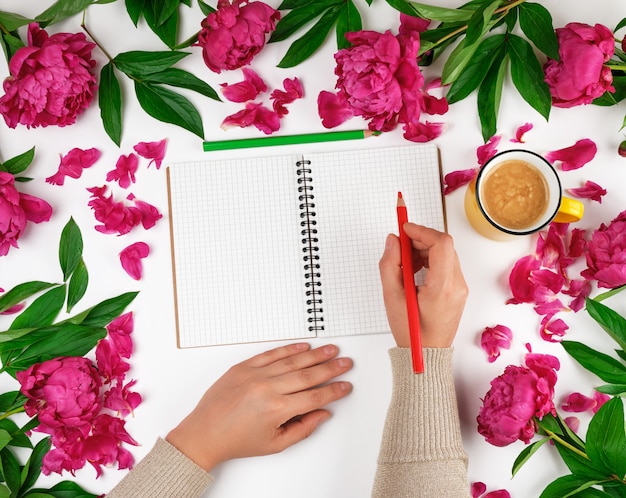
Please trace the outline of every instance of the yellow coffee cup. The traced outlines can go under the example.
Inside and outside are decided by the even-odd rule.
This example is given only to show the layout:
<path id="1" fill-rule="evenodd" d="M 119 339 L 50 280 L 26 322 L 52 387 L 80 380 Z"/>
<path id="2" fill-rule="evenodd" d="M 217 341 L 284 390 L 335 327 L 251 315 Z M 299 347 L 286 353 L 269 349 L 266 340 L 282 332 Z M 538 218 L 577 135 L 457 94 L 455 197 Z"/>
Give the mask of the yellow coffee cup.
<path id="1" fill-rule="evenodd" d="M 563 196 L 560 180 L 554 167 L 543 157 L 531 151 L 519 149 L 514 149 L 498 153 L 483 166 L 476 177 L 468 186 L 465 197 L 465 213 L 472 227 L 480 234 L 490 239 L 503 241 L 534 233 L 546 227 L 550 222 L 571 223 L 581 219 L 584 212 L 584 205 L 576 200 Z"/>

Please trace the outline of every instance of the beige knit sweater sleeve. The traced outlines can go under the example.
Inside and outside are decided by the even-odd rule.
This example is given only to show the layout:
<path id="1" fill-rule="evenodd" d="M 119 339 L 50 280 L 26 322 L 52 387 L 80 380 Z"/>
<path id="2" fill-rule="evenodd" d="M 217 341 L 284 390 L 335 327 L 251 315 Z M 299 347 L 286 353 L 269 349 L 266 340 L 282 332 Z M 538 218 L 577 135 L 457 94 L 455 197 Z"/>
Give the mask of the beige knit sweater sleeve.
<path id="1" fill-rule="evenodd" d="M 142 461 L 137 464 L 134 468 L 111 492 L 107 494 L 105 498 L 172 498 L 176 497 L 195 498 L 199 497 L 214 480 L 213 476 L 197 465 L 164 439 L 158 439 L 155 445 Z"/>
<path id="2" fill-rule="evenodd" d="M 390 352 L 393 376 L 393 388 L 378 459 L 378 465 L 372 494 L 373 498 L 430 498 L 434 497 L 465 498 L 471 496 L 467 475 L 467 457 L 462 444 L 452 365 L 452 348 L 424 348 L 425 372 L 415 375 L 412 370 L 409 348 L 393 348 Z"/>

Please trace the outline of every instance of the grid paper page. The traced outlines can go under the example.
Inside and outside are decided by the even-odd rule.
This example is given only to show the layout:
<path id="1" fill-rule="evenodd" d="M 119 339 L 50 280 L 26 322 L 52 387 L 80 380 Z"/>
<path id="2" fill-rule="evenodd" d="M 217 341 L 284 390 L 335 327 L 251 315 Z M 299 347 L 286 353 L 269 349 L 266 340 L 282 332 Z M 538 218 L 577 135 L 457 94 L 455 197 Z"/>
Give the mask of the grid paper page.
<path id="1" fill-rule="evenodd" d="M 438 152 L 436 145 L 428 144 L 354 151 L 349 153 L 331 153 L 310 155 L 316 206 L 316 215 L 319 231 L 324 330 L 317 335 L 326 337 L 344 335 L 381 333 L 389 330 L 386 318 L 378 269 L 378 261 L 383 252 L 385 239 L 388 233 L 398 233 L 396 209 L 397 195 L 400 190 L 406 202 L 410 221 L 445 231 L 445 219 Z"/>
<path id="2" fill-rule="evenodd" d="M 308 337 L 303 290 L 302 247 L 298 229 L 299 215 L 296 176 L 297 156 L 214 161 L 171 165 L 168 171 L 177 314 L 178 340 L 179 347 L 187 347 Z"/>

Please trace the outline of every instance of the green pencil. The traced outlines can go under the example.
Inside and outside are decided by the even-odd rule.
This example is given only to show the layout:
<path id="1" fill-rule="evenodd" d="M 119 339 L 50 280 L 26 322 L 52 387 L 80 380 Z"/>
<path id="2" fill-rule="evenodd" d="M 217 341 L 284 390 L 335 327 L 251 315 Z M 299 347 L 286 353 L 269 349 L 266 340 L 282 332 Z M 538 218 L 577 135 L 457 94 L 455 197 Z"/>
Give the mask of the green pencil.
<path id="1" fill-rule="evenodd" d="M 362 139 L 372 136 L 378 135 L 382 132 L 367 130 L 350 130 L 348 131 L 341 131 L 279 136 L 272 136 L 256 138 L 241 139 L 207 142 L 203 141 L 203 150 L 206 152 L 210 151 L 227 150 L 270 146 L 325 142 Z"/>

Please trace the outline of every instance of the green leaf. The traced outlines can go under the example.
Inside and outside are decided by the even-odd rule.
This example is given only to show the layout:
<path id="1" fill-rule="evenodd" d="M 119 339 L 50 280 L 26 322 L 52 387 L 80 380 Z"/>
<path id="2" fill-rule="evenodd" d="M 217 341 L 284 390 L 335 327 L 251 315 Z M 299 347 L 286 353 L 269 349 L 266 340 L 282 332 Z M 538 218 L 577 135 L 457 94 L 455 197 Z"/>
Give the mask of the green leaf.
<path id="1" fill-rule="evenodd" d="M 459 8 L 446 8 L 414 2 L 408 2 L 413 9 L 420 17 L 434 21 L 450 22 L 469 21 L 474 14 L 474 10 Z"/>
<path id="2" fill-rule="evenodd" d="M 97 498 L 98 495 L 91 494 L 85 491 L 76 483 L 72 481 L 63 481 L 48 489 L 35 489 L 31 490 L 31 493 L 43 492 L 55 498 Z"/>
<path id="3" fill-rule="evenodd" d="M 32 281 L 30 282 L 23 283 L 16 286 L 2 295 L 0 299 L 0 312 L 5 311 L 15 305 L 19 304 L 25 299 L 33 295 L 58 284 L 39 281 Z"/>
<path id="4" fill-rule="evenodd" d="M 586 298 L 586 309 L 589 314 L 602 328 L 620 347 L 622 350 L 626 350 L 626 319 L 618 313 L 605 305 L 592 299 Z"/>
<path id="5" fill-rule="evenodd" d="M 530 458 L 541 446 L 551 440 L 548 438 L 544 438 L 530 444 L 526 446 L 518 456 L 515 461 L 512 468 L 512 477 L 514 477 L 519 470 Z"/>
<path id="6" fill-rule="evenodd" d="M 626 384 L 608 384 L 596 387 L 595 390 L 601 393 L 612 395 L 618 395 L 626 393 Z"/>
<path id="7" fill-rule="evenodd" d="M 163 71 L 146 76 L 145 80 L 154 83 L 166 84 L 172 86 L 189 89 L 214 100 L 221 101 L 216 91 L 204 81 L 192 74 L 184 70 L 176 68 L 168 68 Z"/>
<path id="8" fill-rule="evenodd" d="M 0 420 L 0 429 L 6 431 L 10 434 L 12 438 L 10 446 L 32 449 L 32 444 L 29 437 L 25 435 L 25 431 L 21 429 L 9 418 L 4 419 Z"/>
<path id="9" fill-rule="evenodd" d="M 161 26 L 176 12 L 180 4 L 180 0 L 152 0 L 151 2 L 153 11 L 155 16 L 155 26 Z"/>
<path id="10" fill-rule="evenodd" d="M 480 44 L 464 70 L 452 84 L 449 89 L 446 96 L 447 101 L 451 104 L 464 99 L 476 89 L 484 79 L 487 73 L 496 60 L 506 57 L 505 44 L 505 35 L 500 34 L 485 38 Z"/>
<path id="11" fill-rule="evenodd" d="M 83 248 L 83 242 L 81 233 L 79 228 L 71 216 L 62 232 L 59 247 L 59 260 L 63 275 L 64 282 L 68 282 L 67 281 L 81 260 Z"/>
<path id="12" fill-rule="evenodd" d="M 475 11 L 470 20 L 466 32 L 466 45 L 469 46 L 480 40 L 482 36 L 487 30 L 492 17 L 495 11 L 499 6 L 501 0 L 495 0 L 490 3 L 486 3 L 482 5 Z"/>
<path id="13" fill-rule="evenodd" d="M 71 277 L 68 288 L 67 305 L 66 312 L 70 313 L 72 309 L 80 300 L 85 294 L 88 284 L 88 272 L 85 264 L 82 258 L 81 258 Z"/>
<path id="14" fill-rule="evenodd" d="M 58 315 L 65 301 L 66 291 L 66 286 L 63 285 L 53 288 L 42 295 L 35 300 L 14 319 L 9 329 L 12 330 L 46 326 L 51 324 Z"/>
<path id="15" fill-rule="evenodd" d="M 479 88 L 477 98 L 477 103 L 483 139 L 486 143 L 490 138 L 496 134 L 497 128 L 497 118 L 501 101 L 502 89 L 507 66 L 507 58 L 505 57 L 499 60 L 495 59 L 492 65 Z"/>
<path id="16" fill-rule="evenodd" d="M 626 99 L 626 75 L 621 75 L 613 71 L 613 85 L 616 91 L 612 93 L 607 91 L 599 97 L 593 100 L 593 105 L 606 106 L 611 106 L 616 105 L 625 99 Z"/>
<path id="17" fill-rule="evenodd" d="M 109 61 L 102 69 L 100 75 L 100 80 L 98 92 L 98 97 L 100 113 L 104 128 L 107 134 L 119 148 L 120 147 L 122 130 L 122 97 L 120 85 L 115 73 L 115 69 L 113 63 Z"/>
<path id="18" fill-rule="evenodd" d="M 0 46 L 1 44 L 7 63 L 19 49 L 25 46 L 24 42 L 20 39 L 17 32 L 4 32 L 0 31 Z"/>
<path id="19" fill-rule="evenodd" d="M 595 480 L 606 477 L 607 479 L 611 476 L 606 475 L 606 472 L 599 468 L 593 465 L 591 461 L 583 456 L 556 441 L 554 441 L 555 446 L 561 458 L 572 474 L 584 479 Z"/>
<path id="20" fill-rule="evenodd" d="M 92 0 L 57 0 L 54 4 L 36 17 L 35 19 L 42 27 L 59 22 L 81 12 L 94 2 Z"/>
<path id="21" fill-rule="evenodd" d="M 177 9 L 168 17 L 164 20 L 161 19 L 162 13 L 160 6 L 163 0 L 149 0 L 143 12 L 144 17 L 148 25 L 155 34 L 171 49 L 175 47 L 178 34 L 179 16 Z"/>
<path id="22" fill-rule="evenodd" d="M 529 40 L 540 50 L 549 57 L 555 60 L 560 60 L 558 49 L 559 45 L 552 22 L 552 18 L 548 10 L 538 3 L 525 2 L 518 5 L 520 27 Z"/>
<path id="23" fill-rule="evenodd" d="M 3 429 L 0 429 L 0 449 L 2 449 L 7 446 L 10 442 L 12 438 L 11 434 L 7 431 Z"/>
<path id="24" fill-rule="evenodd" d="M 606 382 L 614 384 L 619 384 L 623 382 L 626 375 L 626 367 L 617 360 L 605 354 L 595 350 L 581 343 L 573 341 L 562 341 L 561 344 L 572 357 L 585 368 L 599 377 Z"/>
<path id="25" fill-rule="evenodd" d="M 337 20 L 336 32 L 337 38 L 337 45 L 338 49 L 347 48 L 351 46 L 350 42 L 346 39 L 345 34 L 349 32 L 356 32 L 362 30 L 362 22 L 360 14 L 353 1 L 352 0 L 348 0 L 343 7 Z"/>
<path id="26" fill-rule="evenodd" d="M 324 0 L 310 3 L 295 8 L 282 17 L 277 24 L 276 28 L 269 38 L 269 43 L 281 41 L 286 39 L 312 20 L 322 15 L 322 13 L 332 5 L 339 3 L 334 0 Z"/>
<path id="27" fill-rule="evenodd" d="M 0 394 L 0 413 L 5 413 L 12 410 L 18 406 L 23 405 L 26 399 L 19 391 L 8 391 Z"/>
<path id="28" fill-rule="evenodd" d="M 511 76 L 514 84 L 521 96 L 536 110 L 548 121 L 551 106 L 551 98 L 549 89 L 547 85 L 544 81 L 544 76 L 542 67 L 529 43 L 521 37 L 510 34 L 509 39 L 508 51 L 511 61 Z"/>
<path id="29" fill-rule="evenodd" d="M 51 445 L 50 442 L 50 438 L 45 438 L 39 441 L 35 447 L 22 471 L 22 489 L 26 490 L 30 488 L 35 484 L 41 473 L 42 460 L 45 455 L 50 449 Z"/>
<path id="30" fill-rule="evenodd" d="M 277 67 L 284 68 L 293 67 L 301 63 L 309 57 L 320 47 L 327 37 L 329 32 L 336 22 L 341 12 L 341 7 L 334 6 L 326 11 L 310 30 L 292 44 L 283 58 L 279 63 Z"/>
<path id="31" fill-rule="evenodd" d="M 4 30 L 8 32 L 11 32 L 15 30 L 32 22 L 33 20 L 16 13 L 0 11 L 0 25 L 3 26 Z"/>
<path id="32" fill-rule="evenodd" d="M 117 55 L 112 61 L 118 69 L 133 78 L 142 79 L 148 75 L 162 71 L 170 67 L 190 54 L 188 52 L 174 51 L 157 51 L 153 52 L 141 51 L 129 51 Z"/>
<path id="33" fill-rule="evenodd" d="M 480 39 L 470 45 L 466 44 L 466 39 L 464 39 L 454 48 L 444 65 L 442 73 L 442 84 L 444 85 L 453 83 L 461 74 L 477 50 L 480 44 Z"/>
<path id="34" fill-rule="evenodd" d="M 598 498 L 607 497 L 606 493 L 596 489 L 591 488 L 591 486 L 602 483 L 602 481 L 590 481 L 586 479 L 577 477 L 573 475 L 567 475 L 558 478 L 548 485 L 541 494 L 539 498 L 567 498 L 573 496 L 580 498 Z"/>
<path id="35" fill-rule="evenodd" d="M 127 12 L 133 23 L 137 27 L 139 21 L 143 13 L 145 6 L 147 0 L 125 0 L 125 4 Z"/>
<path id="36" fill-rule="evenodd" d="M 4 162 L 0 167 L 0 171 L 4 171 L 14 175 L 14 176 L 24 172 L 30 165 L 34 158 L 35 151 L 35 147 L 33 147 L 27 151 Z"/>
<path id="37" fill-rule="evenodd" d="M 138 101 L 146 113 L 158 120 L 167 123 L 173 124 L 181 127 L 193 133 L 202 139 L 205 136 L 201 117 L 198 111 L 187 98 L 170 90 L 148 82 L 144 83 L 135 80 L 135 90 Z"/>
<path id="38" fill-rule="evenodd" d="M 215 12 L 215 8 L 212 7 L 203 1 L 202 0 L 198 0 L 198 4 L 202 12 L 205 17 L 209 15 L 211 13 Z"/>
<path id="39" fill-rule="evenodd" d="M 139 292 L 130 292 L 103 301 L 85 312 L 78 317 L 74 318 L 81 321 L 72 321 L 72 323 L 79 323 L 86 326 L 95 327 L 104 327 L 114 319 L 122 314 L 125 309 L 134 299 Z"/>
<path id="40" fill-rule="evenodd" d="M 614 32 L 615 32 L 626 26 L 626 17 L 625 17 L 617 24 L 615 29 Z"/>
<path id="41" fill-rule="evenodd" d="M 28 347 L 5 363 L 6 371 L 13 376 L 16 372 L 27 368 L 34 364 L 50 360 L 58 357 L 75 356 L 83 356 L 93 349 L 99 340 L 105 337 L 107 333 L 105 328 L 91 327 L 66 323 L 61 326 L 56 326 L 45 329 L 40 329 L 31 335 L 36 339 Z"/>
<path id="42" fill-rule="evenodd" d="M 586 447 L 588 456 L 595 465 L 605 469 L 609 475 L 614 474 L 622 481 L 626 473 L 626 434 L 624 424 L 624 410 L 622 398 L 614 397 L 602 406 L 590 421 L 586 438 Z"/>
<path id="43" fill-rule="evenodd" d="M 11 496 L 17 496 L 21 485 L 20 466 L 18 461 L 13 453 L 6 447 L 0 451 L 0 461 L 5 482 L 11 491 Z"/>

